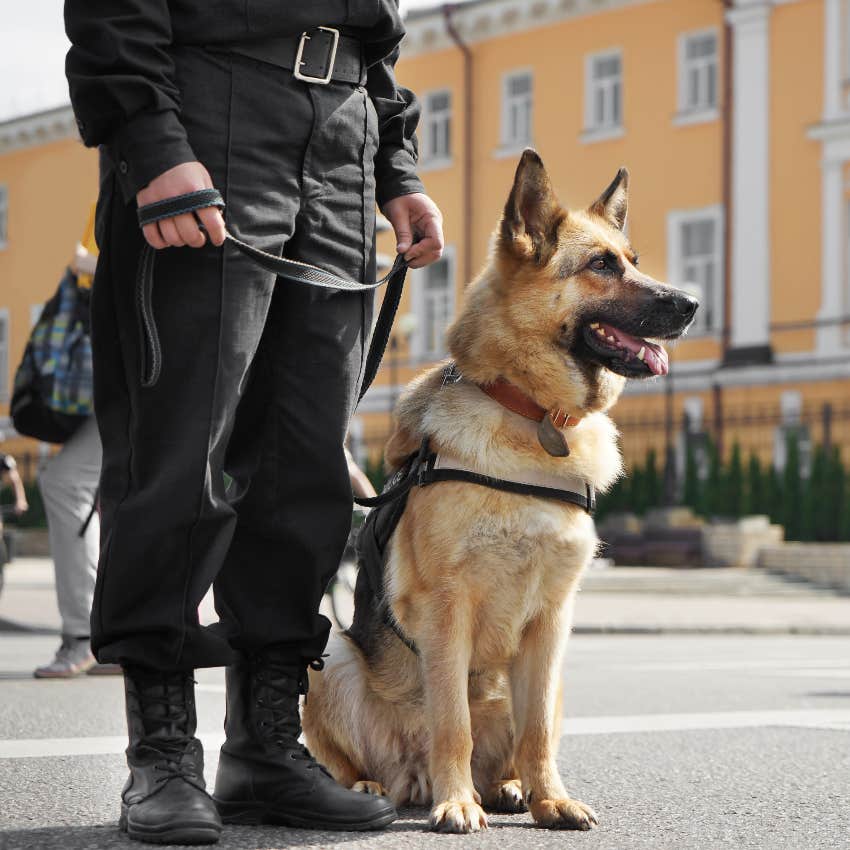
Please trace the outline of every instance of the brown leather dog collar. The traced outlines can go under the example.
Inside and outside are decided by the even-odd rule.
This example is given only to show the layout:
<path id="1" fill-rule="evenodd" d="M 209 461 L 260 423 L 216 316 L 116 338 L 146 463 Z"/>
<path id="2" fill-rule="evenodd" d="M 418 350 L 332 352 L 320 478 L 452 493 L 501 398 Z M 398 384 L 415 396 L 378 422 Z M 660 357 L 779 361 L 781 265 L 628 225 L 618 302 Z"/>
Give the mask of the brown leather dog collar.
<path id="1" fill-rule="evenodd" d="M 560 408 L 553 408 L 548 411 L 537 403 L 520 389 L 503 378 L 499 378 L 492 383 L 479 385 L 480 389 L 496 401 L 509 410 L 533 421 L 540 422 L 548 415 L 553 425 L 557 428 L 571 427 L 579 424 L 581 420 Z"/>

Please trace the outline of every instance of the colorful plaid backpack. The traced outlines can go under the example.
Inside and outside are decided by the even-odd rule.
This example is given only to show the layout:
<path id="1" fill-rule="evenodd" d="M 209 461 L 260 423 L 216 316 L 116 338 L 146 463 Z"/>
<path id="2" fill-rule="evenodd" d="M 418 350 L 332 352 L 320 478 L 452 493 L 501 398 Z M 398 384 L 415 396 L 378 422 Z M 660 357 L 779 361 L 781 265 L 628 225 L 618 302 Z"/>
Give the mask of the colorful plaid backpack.
<path id="1" fill-rule="evenodd" d="M 13 423 L 18 432 L 45 442 L 64 443 L 93 412 L 92 391 L 92 360 L 90 330 L 90 289 L 79 285 L 76 276 L 68 269 L 53 297 L 48 301 L 32 331 L 16 374 L 10 412 Z"/>

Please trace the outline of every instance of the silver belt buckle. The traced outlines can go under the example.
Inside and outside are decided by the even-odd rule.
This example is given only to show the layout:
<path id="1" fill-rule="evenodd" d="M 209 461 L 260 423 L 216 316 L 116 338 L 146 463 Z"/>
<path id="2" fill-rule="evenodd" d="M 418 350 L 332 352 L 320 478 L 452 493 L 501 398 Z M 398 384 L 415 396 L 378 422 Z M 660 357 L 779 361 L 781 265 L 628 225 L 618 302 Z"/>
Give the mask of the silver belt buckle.
<path id="1" fill-rule="evenodd" d="M 333 73 L 340 35 L 339 30 L 331 27 L 320 26 L 315 29 L 331 33 L 333 39 L 328 62 L 328 68 L 327 73 L 324 77 L 320 77 L 303 74 L 300 69 L 304 62 L 302 61 L 305 45 L 311 38 L 307 31 L 303 32 L 300 39 L 295 61 L 295 66 L 293 70 L 293 76 L 297 79 L 309 83 L 323 85 L 327 85 L 331 80 Z"/>

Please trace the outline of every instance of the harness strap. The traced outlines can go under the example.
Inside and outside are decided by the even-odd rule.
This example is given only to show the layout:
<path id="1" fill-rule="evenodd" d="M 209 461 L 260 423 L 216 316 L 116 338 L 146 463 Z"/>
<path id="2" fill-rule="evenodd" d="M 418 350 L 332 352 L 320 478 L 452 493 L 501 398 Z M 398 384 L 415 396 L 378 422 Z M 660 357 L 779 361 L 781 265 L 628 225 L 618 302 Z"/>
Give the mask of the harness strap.
<path id="1" fill-rule="evenodd" d="M 500 479 L 467 469 L 442 466 L 443 458 L 430 450 L 430 439 L 425 436 L 416 455 L 410 455 L 380 495 L 372 498 L 355 498 L 356 503 L 365 507 L 379 508 L 405 498 L 414 486 L 426 486 L 443 481 L 460 481 L 512 493 L 556 500 L 576 505 L 592 516 L 596 505 L 594 486 L 583 479 L 584 492 L 532 483 Z M 361 565 L 369 581 L 377 610 L 384 624 L 415 654 L 420 654 L 415 643 L 404 631 L 393 615 L 392 609 L 384 593 L 382 566 L 384 559 L 384 552 L 376 541 L 371 542 L 374 558 L 361 558 Z M 403 511 L 402 505 L 394 520 L 387 538 L 388 542 Z M 367 522 L 360 534 L 366 534 L 371 525 Z M 546 476 L 540 475 L 541 480 L 551 480 Z"/>
<path id="2" fill-rule="evenodd" d="M 523 480 L 502 479 L 479 473 L 463 464 L 455 458 L 447 458 L 442 455 L 436 455 L 433 463 L 423 469 L 419 477 L 419 484 L 425 485 L 442 481 L 461 481 L 513 493 L 549 499 L 577 505 L 591 515 L 595 509 L 595 490 L 591 484 L 576 476 L 572 487 L 559 485 L 570 483 L 567 478 L 561 481 L 557 477 L 533 472 Z M 526 480 L 530 477 L 537 477 L 538 481 Z M 581 489 L 573 489 L 576 485 Z"/>
<path id="3" fill-rule="evenodd" d="M 261 268 L 276 275 L 301 283 L 328 289 L 361 292 L 374 290 L 387 283 L 388 287 L 372 335 L 359 400 L 363 397 L 374 379 L 387 344 L 402 292 L 408 265 L 401 254 L 397 256 L 391 269 L 386 275 L 373 283 L 359 283 L 333 274 L 313 265 L 268 253 L 235 237 L 228 230 L 226 240 Z M 137 270 L 136 295 L 140 329 L 146 344 L 142 367 L 142 387 L 155 386 L 161 373 L 162 353 L 152 306 L 152 296 L 154 281 L 155 249 L 145 242 Z M 137 213 L 140 226 L 143 227 L 163 219 L 209 207 L 225 208 L 223 197 L 217 189 L 203 189 L 140 207 Z"/>

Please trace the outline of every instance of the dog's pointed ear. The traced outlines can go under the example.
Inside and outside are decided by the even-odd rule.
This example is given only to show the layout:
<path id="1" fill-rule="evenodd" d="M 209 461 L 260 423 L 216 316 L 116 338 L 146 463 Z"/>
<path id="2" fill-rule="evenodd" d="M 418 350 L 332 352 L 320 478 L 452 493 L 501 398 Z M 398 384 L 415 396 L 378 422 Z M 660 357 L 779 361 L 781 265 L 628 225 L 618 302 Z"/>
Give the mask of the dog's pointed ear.
<path id="1" fill-rule="evenodd" d="M 517 168 L 514 183 L 505 208 L 500 228 L 501 243 L 508 250 L 522 257 L 534 258 L 537 262 L 545 263 L 557 245 L 558 228 L 564 217 L 564 213 L 552 189 L 551 183 L 541 158 L 534 149 L 528 148 L 523 153 Z"/>
<path id="2" fill-rule="evenodd" d="M 628 207 L 628 192 L 629 174 L 626 168 L 620 168 L 614 179 L 598 199 L 589 208 L 590 212 L 601 217 L 613 226 L 623 231 L 626 222 Z"/>

